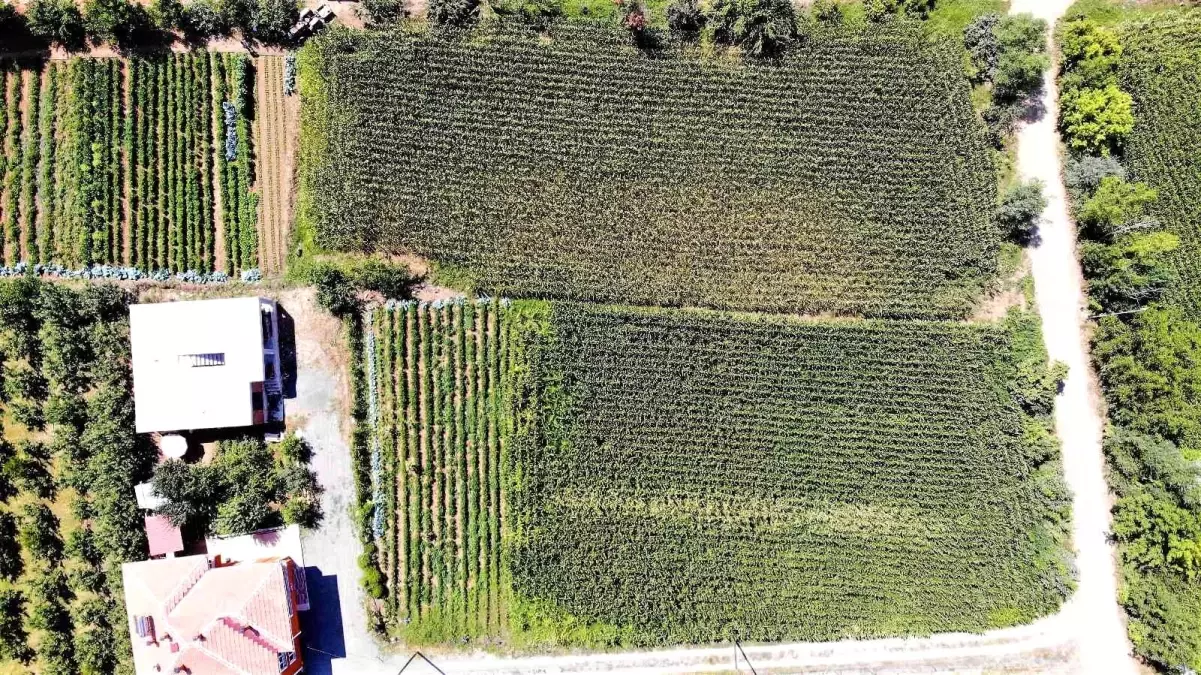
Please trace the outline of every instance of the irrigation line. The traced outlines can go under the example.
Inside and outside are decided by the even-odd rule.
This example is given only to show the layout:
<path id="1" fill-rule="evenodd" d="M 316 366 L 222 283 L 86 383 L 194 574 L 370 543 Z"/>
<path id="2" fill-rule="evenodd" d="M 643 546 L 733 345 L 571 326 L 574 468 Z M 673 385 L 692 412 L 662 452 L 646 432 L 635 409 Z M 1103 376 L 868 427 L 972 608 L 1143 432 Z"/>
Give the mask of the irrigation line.
<path id="1" fill-rule="evenodd" d="M 739 641 L 735 640 L 736 649 L 735 658 L 735 670 L 738 670 L 738 654 L 741 653 L 743 659 L 751 670 L 752 675 L 757 675 L 757 672 L 742 647 Z"/>

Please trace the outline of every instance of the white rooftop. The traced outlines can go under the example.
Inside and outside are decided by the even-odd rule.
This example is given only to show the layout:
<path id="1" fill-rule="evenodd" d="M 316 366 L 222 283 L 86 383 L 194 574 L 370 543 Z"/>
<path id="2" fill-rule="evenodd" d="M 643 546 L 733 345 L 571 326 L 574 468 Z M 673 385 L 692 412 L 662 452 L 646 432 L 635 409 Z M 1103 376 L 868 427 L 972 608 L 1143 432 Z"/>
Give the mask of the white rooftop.
<path id="1" fill-rule="evenodd" d="M 251 384 L 264 382 L 264 347 L 261 305 L 272 302 L 254 297 L 141 304 L 130 306 L 130 332 L 134 386 L 136 430 L 141 433 L 249 426 L 255 423 Z"/>

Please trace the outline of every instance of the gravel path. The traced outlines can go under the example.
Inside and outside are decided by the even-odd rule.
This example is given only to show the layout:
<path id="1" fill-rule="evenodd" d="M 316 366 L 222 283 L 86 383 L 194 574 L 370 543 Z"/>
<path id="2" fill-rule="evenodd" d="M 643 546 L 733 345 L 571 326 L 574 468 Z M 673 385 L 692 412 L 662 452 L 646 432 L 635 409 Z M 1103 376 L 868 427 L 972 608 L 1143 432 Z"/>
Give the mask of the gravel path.
<path id="1" fill-rule="evenodd" d="M 1114 550 L 1108 542 L 1111 503 L 1105 477 L 1101 442 L 1103 425 L 1097 392 L 1087 352 L 1084 324 L 1086 316 L 1081 269 L 1077 261 L 1075 227 L 1069 217 L 1061 174 L 1060 139 L 1056 129 L 1057 89 L 1052 74 L 1047 75 L 1046 113 L 1040 120 L 1023 126 L 1019 133 L 1018 168 L 1023 177 L 1043 180 L 1048 205 L 1041 228 L 1041 244 L 1031 252 L 1037 304 L 1042 318 L 1043 334 L 1051 357 L 1069 365 L 1069 375 L 1054 412 L 1058 433 L 1063 442 L 1064 475 L 1073 493 L 1073 541 L 1077 550 L 1078 590 L 1063 610 L 1074 627 L 1085 672 L 1130 673 L 1136 672 L 1126 637 L 1123 613 L 1118 604 Z M 1013 0 L 1011 12 L 1030 12 L 1054 24 L 1071 3 L 1067 0 Z"/>
<path id="2" fill-rule="evenodd" d="M 922 638 L 744 646 L 745 653 L 758 671 L 845 673 L 1016 672 L 1133 674 L 1137 670 L 1126 637 L 1122 611 L 1116 602 L 1115 554 L 1107 539 L 1110 505 L 1101 446 L 1102 419 L 1087 353 L 1081 271 L 1075 255 L 1075 228 L 1068 215 L 1061 175 L 1054 78 L 1048 73 L 1045 116 L 1019 129 L 1018 164 L 1022 176 L 1044 180 L 1049 204 L 1043 220 L 1041 245 L 1030 251 L 1043 330 L 1051 358 L 1065 362 L 1071 370 L 1056 406 L 1056 427 L 1063 444 L 1065 478 L 1073 493 L 1073 536 L 1080 587 L 1060 613 L 1029 625 L 977 634 L 943 634 Z M 354 562 L 356 548 L 349 520 L 349 469 L 344 438 L 324 415 L 311 417 L 308 425 L 334 445 L 318 454 L 318 471 L 328 491 L 326 526 L 305 540 L 306 563 L 337 571 L 342 603 L 341 620 L 347 634 L 345 657 L 332 660 L 332 672 L 360 675 L 395 675 L 410 654 L 384 655 L 366 634 Z M 443 673 L 658 673 L 751 671 L 730 647 L 616 653 L 504 658 L 482 653 L 430 656 Z M 1071 0 L 1013 0 L 1012 12 L 1032 12 L 1053 24 L 1069 6 Z M 304 409 L 332 410 L 335 387 L 316 379 L 321 390 Z M 439 672 L 417 659 L 405 673 Z M 331 672 L 328 665 L 313 672 Z"/>

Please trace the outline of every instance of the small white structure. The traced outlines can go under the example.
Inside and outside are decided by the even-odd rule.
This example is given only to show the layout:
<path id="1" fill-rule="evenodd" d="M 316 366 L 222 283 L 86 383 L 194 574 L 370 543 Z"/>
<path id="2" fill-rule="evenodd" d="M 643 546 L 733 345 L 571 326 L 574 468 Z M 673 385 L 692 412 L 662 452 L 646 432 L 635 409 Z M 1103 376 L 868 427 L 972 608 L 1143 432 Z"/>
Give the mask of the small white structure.
<path id="1" fill-rule="evenodd" d="M 162 507 L 167 501 L 157 494 L 152 483 L 147 482 L 135 485 L 135 494 L 138 507 L 143 510 L 154 511 Z"/>
<path id="2" fill-rule="evenodd" d="M 278 308 L 273 300 L 256 297 L 132 305 L 130 309 L 130 330 L 135 406 L 135 426 L 138 433 L 183 431 L 251 426 L 283 420 L 284 414 L 278 340 Z"/>

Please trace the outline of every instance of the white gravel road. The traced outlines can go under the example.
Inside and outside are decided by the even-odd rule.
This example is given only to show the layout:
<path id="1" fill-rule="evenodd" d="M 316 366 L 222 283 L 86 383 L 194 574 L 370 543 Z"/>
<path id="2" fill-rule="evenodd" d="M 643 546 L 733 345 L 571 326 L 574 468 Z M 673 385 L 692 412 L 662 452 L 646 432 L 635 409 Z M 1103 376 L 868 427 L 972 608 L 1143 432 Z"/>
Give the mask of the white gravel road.
<path id="1" fill-rule="evenodd" d="M 1056 427 L 1063 442 L 1064 473 L 1073 494 L 1073 541 L 1077 550 L 1078 590 L 1061 612 L 1075 635 L 1084 672 L 1121 674 L 1136 672 L 1126 635 L 1123 612 L 1117 603 L 1116 564 L 1113 547 L 1108 543 L 1111 501 L 1104 475 L 1104 460 L 1101 448 L 1103 423 L 1083 330 L 1086 314 L 1082 288 L 1082 273 L 1077 261 L 1075 227 L 1068 214 L 1060 158 L 1060 139 L 1056 129 L 1057 93 L 1053 76 L 1047 75 L 1046 113 L 1040 120 L 1024 126 L 1019 132 L 1018 167 L 1023 177 L 1042 180 L 1048 205 L 1041 228 L 1041 244 L 1031 251 L 1037 302 L 1049 355 L 1069 365 L 1069 375 L 1055 410 Z M 1013 0 L 1012 12 L 1030 12 L 1053 24 L 1065 12 L 1071 0 Z"/>
<path id="2" fill-rule="evenodd" d="M 1030 252 L 1044 334 L 1051 358 L 1065 362 L 1071 369 L 1054 415 L 1063 446 L 1065 478 L 1073 493 L 1073 532 L 1079 588 L 1060 613 L 1028 625 L 976 635 L 946 634 L 924 638 L 746 646 L 745 651 L 758 671 L 853 673 L 1007 672 L 1132 674 L 1136 672 L 1116 595 L 1114 551 L 1107 541 L 1110 505 L 1100 444 L 1102 425 L 1084 337 L 1085 316 L 1080 267 L 1075 256 L 1075 229 L 1067 213 L 1061 174 L 1054 79 L 1048 74 L 1046 114 L 1038 121 L 1023 126 L 1019 133 L 1018 166 L 1023 176 L 1044 181 L 1049 204 L 1043 220 L 1041 244 Z M 430 656 L 444 673 L 610 673 L 751 672 L 744 662 L 736 662 L 733 647 L 504 659 L 484 653 Z M 409 654 L 382 654 L 367 636 L 356 634 L 363 629 L 362 609 L 352 605 L 341 610 L 347 635 L 345 657 L 332 659 L 331 672 L 361 675 L 395 675 L 408 659 Z M 336 572 L 343 601 L 358 601 L 357 584 L 351 583 L 353 556 L 344 534 L 330 537 L 318 535 L 306 539 L 306 557 L 320 558 Z M 1013 0 L 1012 12 L 1031 12 L 1053 24 L 1069 6 L 1070 0 Z M 405 673 L 433 673 L 438 671 L 417 660 Z M 331 526 L 342 519 L 326 517 Z"/>

